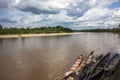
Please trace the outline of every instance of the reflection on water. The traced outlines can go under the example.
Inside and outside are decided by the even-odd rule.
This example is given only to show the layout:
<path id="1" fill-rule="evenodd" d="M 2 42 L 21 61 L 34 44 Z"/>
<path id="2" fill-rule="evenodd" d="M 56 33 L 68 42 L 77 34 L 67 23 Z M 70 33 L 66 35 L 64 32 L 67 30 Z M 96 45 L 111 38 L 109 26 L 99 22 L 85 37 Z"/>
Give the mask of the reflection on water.
<path id="1" fill-rule="evenodd" d="M 79 33 L 81 34 L 76 34 L 68 36 L 62 36 L 42 37 L 37 37 L 21 38 L 1 39 L 0 40 L 0 80 L 52 80 L 56 77 L 58 76 L 62 76 L 65 72 L 79 55 L 81 54 L 79 53 L 83 53 L 85 54 L 84 57 L 85 57 L 93 50 L 95 51 L 95 55 L 107 53 L 109 51 L 115 51 L 120 52 L 120 36 L 119 34 L 107 33 Z"/>

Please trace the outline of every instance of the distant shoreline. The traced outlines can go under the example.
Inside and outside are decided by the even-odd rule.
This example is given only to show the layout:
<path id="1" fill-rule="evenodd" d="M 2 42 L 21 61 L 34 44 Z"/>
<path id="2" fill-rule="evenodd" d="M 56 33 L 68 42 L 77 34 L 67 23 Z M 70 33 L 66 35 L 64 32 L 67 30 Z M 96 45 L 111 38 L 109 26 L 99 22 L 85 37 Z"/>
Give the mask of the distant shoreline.
<path id="1" fill-rule="evenodd" d="M 81 34 L 79 33 L 52 33 L 48 34 L 16 34 L 10 35 L 12 34 L 8 35 L 0 35 L 0 38 L 13 38 L 26 37 L 32 37 L 45 36 L 57 36 L 68 35 L 77 34 Z"/>

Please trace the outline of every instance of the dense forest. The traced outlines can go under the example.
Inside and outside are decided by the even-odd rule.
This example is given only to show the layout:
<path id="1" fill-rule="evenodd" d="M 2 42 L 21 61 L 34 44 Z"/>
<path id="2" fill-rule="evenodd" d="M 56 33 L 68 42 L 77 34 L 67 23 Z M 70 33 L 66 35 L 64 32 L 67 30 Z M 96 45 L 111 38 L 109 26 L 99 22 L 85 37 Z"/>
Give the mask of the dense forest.
<path id="1" fill-rule="evenodd" d="M 120 23 L 117 28 L 108 29 L 110 28 L 106 29 L 92 29 L 80 30 L 73 30 L 76 32 L 120 32 Z"/>
<path id="2" fill-rule="evenodd" d="M 69 32 L 73 32 L 72 29 L 68 28 L 65 28 L 61 26 L 52 27 L 48 26 L 50 27 L 46 27 L 32 28 L 29 27 L 25 28 L 19 28 L 13 27 L 15 28 L 11 28 L 3 27 L 0 23 L 0 34 L 33 34 L 46 33 L 60 33 Z"/>
<path id="3" fill-rule="evenodd" d="M 22 28 L 24 27 L 20 28 L 15 27 L 13 28 L 14 27 L 10 28 L 4 27 L 0 24 L 0 34 L 32 34 L 47 33 L 60 33 L 73 32 L 73 30 L 69 28 L 67 28 L 60 26 L 53 27 L 49 26 L 48 27 L 44 26 L 45 27 L 31 28 L 32 27 Z M 118 27 L 110 29 L 109 28 L 107 29 L 93 29 L 79 30 L 74 30 L 74 32 L 120 32 L 120 25 L 119 23 Z"/>

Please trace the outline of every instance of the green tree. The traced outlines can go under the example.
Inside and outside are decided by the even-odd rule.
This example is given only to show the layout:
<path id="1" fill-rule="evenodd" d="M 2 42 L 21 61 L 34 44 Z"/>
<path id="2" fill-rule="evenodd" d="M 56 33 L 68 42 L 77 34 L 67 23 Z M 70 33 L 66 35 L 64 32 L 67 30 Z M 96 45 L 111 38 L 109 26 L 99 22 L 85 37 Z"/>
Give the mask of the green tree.
<path id="1" fill-rule="evenodd" d="M 2 24 L 0 24 L 0 30 L 4 29 L 3 28 Z"/>
<path id="2" fill-rule="evenodd" d="M 120 29 L 120 24 L 118 26 Z"/>

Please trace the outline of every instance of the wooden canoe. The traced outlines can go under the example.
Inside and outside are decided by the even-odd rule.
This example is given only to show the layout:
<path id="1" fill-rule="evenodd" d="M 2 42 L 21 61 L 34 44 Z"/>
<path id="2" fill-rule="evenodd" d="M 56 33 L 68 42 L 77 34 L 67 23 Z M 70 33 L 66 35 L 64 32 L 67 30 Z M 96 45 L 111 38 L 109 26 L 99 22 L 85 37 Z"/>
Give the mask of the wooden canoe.
<path id="1" fill-rule="evenodd" d="M 90 74 L 89 76 L 89 80 L 96 80 L 101 73 L 103 72 L 104 68 L 106 65 L 106 64 L 110 59 L 110 52 L 104 56 L 98 63 L 99 64 L 96 64 L 94 69 L 93 70 Z"/>
<path id="2" fill-rule="evenodd" d="M 80 65 L 80 66 L 69 76 L 75 80 L 79 80 L 79 75 L 80 77 L 81 73 L 85 66 L 90 64 L 91 62 L 92 64 L 93 58 L 93 52 L 94 54 L 93 50 L 89 55 L 85 63 L 83 60 L 81 64 Z"/>
<path id="3" fill-rule="evenodd" d="M 110 76 L 115 69 L 117 65 L 119 62 L 120 58 L 119 54 L 115 54 L 110 60 L 104 68 L 104 77 Z"/>
<path id="4" fill-rule="evenodd" d="M 120 56 L 118 55 L 120 54 L 115 54 L 110 60 L 104 68 L 105 71 L 109 70 L 113 68 L 118 64 Z"/>
<path id="5" fill-rule="evenodd" d="M 81 54 L 77 59 L 69 70 L 69 71 L 66 72 L 64 76 L 64 79 L 67 79 L 73 72 L 77 70 L 77 69 L 81 64 L 83 60 L 83 55 Z"/>
<path id="6" fill-rule="evenodd" d="M 103 55 L 98 56 L 96 59 L 95 57 L 95 62 L 92 61 L 89 65 L 86 65 L 81 74 L 79 80 L 87 80 L 92 70 L 93 68 L 94 70 L 95 65 L 99 63 L 98 62 L 103 58 Z"/>

